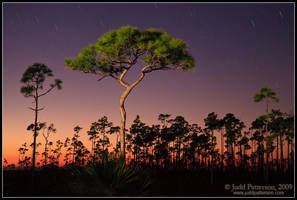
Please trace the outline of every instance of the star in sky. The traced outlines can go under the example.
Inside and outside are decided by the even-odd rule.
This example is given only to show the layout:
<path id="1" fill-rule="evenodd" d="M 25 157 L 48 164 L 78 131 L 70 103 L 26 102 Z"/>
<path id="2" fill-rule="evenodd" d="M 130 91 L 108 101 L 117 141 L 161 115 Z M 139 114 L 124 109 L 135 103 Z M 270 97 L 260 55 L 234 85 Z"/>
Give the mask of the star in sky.
<path id="1" fill-rule="evenodd" d="M 279 9 L 279 14 L 282 20 L 284 17 L 283 12 L 280 10 Z"/>
<path id="2" fill-rule="evenodd" d="M 249 20 L 249 21 L 252 26 L 252 28 L 255 28 L 256 24 L 254 20 L 252 19 Z"/>
<path id="3" fill-rule="evenodd" d="M 59 28 L 58 28 L 57 24 L 54 24 L 55 29 L 57 32 Z"/>
<path id="4" fill-rule="evenodd" d="M 191 10 L 190 11 L 189 9 L 189 14 L 192 18 L 193 14 Z"/>
<path id="5" fill-rule="evenodd" d="M 34 16 L 34 18 L 37 24 L 39 24 L 39 18 L 36 16 Z"/>

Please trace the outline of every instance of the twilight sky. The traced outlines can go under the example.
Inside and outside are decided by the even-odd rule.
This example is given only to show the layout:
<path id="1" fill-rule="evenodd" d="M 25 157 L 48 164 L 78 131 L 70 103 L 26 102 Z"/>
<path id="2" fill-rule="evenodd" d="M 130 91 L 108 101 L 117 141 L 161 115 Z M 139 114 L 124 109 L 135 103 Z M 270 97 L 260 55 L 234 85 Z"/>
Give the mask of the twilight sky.
<path id="1" fill-rule="evenodd" d="M 63 80 L 63 89 L 54 91 L 40 98 L 41 107 L 46 107 L 40 114 L 39 121 L 53 123 L 57 129 L 57 133 L 49 138 L 53 141 L 60 139 L 64 141 L 66 137 L 72 137 L 74 126 L 79 125 L 83 128 L 80 134 L 85 146 L 90 146 L 86 131 L 89 130 L 90 124 L 105 115 L 116 125 L 120 125 L 119 97 L 124 88 L 110 77 L 97 82 L 98 77 L 66 69 L 63 64 L 66 57 L 75 57 L 82 48 L 94 42 L 104 33 L 125 25 L 136 26 L 142 30 L 148 28 L 161 28 L 173 37 L 179 38 L 188 43 L 190 52 L 196 61 L 195 72 L 156 71 L 148 74 L 140 84 L 131 92 L 126 101 L 127 123 L 128 129 L 138 113 L 142 121 L 150 125 L 156 123 L 159 113 L 165 113 L 184 116 L 190 123 L 197 123 L 203 127 L 203 119 L 211 112 L 216 112 L 220 118 L 229 112 L 233 113 L 247 125 L 265 111 L 264 103 L 253 103 L 253 95 L 262 87 L 266 86 L 275 91 L 281 102 L 272 104 L 271 107 L 280 109 L 284 112 L 292 112 L 294 103 L 294 3 L 253 3 L 134 3 L 3 3 L 2 7 L 3 11 L 3 61 L 2 65 L 3 79 L 2 108 L 3 156 L 10 163 L 17 162 L 18 150 L 23 142 L 32 143 L 32 132 L 26 131 L 27 126 L 34 121 L 34 113 L 27 108 L 32 105 L 32 99 L 23 97 L 20 91 L 20 79 L 27 67 L 35 62 L 43 63 L 53 70 L 55 77 Z M 138 68 L 128 73 L 126 80 L 131 83 L 138 77 Z M 38 142 L 44 143 L 42 136 L 37 137 Z"/>

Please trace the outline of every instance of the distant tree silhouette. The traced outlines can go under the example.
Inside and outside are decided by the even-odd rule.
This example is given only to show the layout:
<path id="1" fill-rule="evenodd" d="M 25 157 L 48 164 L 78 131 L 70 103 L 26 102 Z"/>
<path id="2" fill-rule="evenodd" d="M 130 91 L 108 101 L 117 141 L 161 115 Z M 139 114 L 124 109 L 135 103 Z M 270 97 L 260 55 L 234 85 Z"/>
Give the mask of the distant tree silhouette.
<path id="1" fill-rule="evenodd" d="M 279 100 L 276 96 L 276 93 L 271 90 L 271 89 L 267 87 L 264 87 L 260 89 L 260 92 L 256 93 L 254 96 L 254 102 L 258 102 L 265 101 L 266 105 L 266 116 L 268 119 L 269 109 L 269 105 L 270 101 L 279 102 Z M 266 121 L 265 127 L 266 133 L 268 138 L 264 140 L 266 140 L 267 141 L 266 146 L 270 146 L 271 149 L 271 136 L 268 132 L 268 121 Z M 270 150 L 266 151 L 266 162 L 268 165 L 269 157 L 269 151 Z M 268 173 L 267 171 L 266 173 Z"/>
<path id="2" fill-rule="evenodd" d="M 263 169 L 264 165 L 264 150 L 265 152 L 263 141 L 264 143 L 264 137 L 266 122 L 267 118 L 265 116 L 261 116 L 252 122 L 250 129 L 251 131 L 255 130 L 253 133 L 252 137 L 250 139 L 251 141 L 255 141 L 257 143 L 257 147 L 255 151 L 255 156 L 257 156 L 258 160 L 258 169 Z"/>
<path id="3" fill-rule="evenodd" d="M 214 135 L 214 130 L 219 129 L 220 127 L 220 122 L 217 118 L 217 114 L 216 114 L 213 112 L 208 114 L 207 118 L 204 119 L 205 125 L 211 132 L 211 184 L 213 184 L 213 162 L 215 154 L 214 155 L 215 149 L 216 144 L 214 142 L 216 139 Z"/>
<path id="4" fill-rule="evenodd" d="M 44 154 L 44 166 L 47 166 L 48 154 L 48 144 L 49 140 L 48 139 L 51 133 L 56 133 L 56 128 L 54 128 L 54 124 L 52 122 L 47 128 L 46 124 L 46 122 L 43 130 L 43 136 L 45 140 L 44 151 L 43 156 Z"/>
<path id="5" fill-rule="evenodd" d="M 221 166 L 223 169 L 224 163 L 224 130 L 223 130 L 225 126 L 224 124 L 225 124 L 224 118 L 222 119 L 218 119 L 217 122 L 217 129 L 219 130 L 221 138 Z"/>
<path id="6" fill-rule="evenodd" d="M 7 167 L 8 163 L 7 159 L 5 157 L 3 161 L 4 163 L 4 167 Z"/>
<path id="7" fill-rule="evenodd" d="M 280 110 L 273 110 L 272 108 L 272 112 L 269 116 L 268 130 L 272 133 L 272 138 L 277 139 L 276 153 L 277 167 L 280 167 L 282 170 L 284 167 L 284 139 L 288 140 L 287 141 L 287 153 L 290 151 L 290 144 L 292 143 L 292 139 L 294 136 L 294 117 L 281 112 Z M 290 156 L 291 155 L 287 154 L 288 163 L 288 167 L 289 166 L 289 162 Z M 279 160 L 279 155 L 280 154 L 280 163 Z M 293 147 L 291 147 L 291 150 L 293 150 Z M 280 153 L 279 153 L 279 149 L 280 149 Z"/>
<path id="8" fill-rule="evenodd" d="M 141 122 L 139 115 L 137 115 L 136 118 L 131 125 L 130 131 L 129 131 L 130 133 L 127 139 L 128 139 L 130 144 L 131 144 L 131 148 L 135 163 L 136 162 L 138 162 L 140 160 L 141 156 L 141 149 L 142 151 L 144 147 L 144 145 L 145 147 L 143 138 L 145 133 L 148 128 L 149 127 L 144 124 L 146 123 Z"/>
<path id="9" fill-rule="evenodd" d="M 79 145 L 79 139 L 78 141 L 79 135 L 80 134 L 78 134 L 82 128 L 78 126 L 75 126 L 74 129 L 75 132 L 71 140 L 73 142 L 71 143 L 72 149 L 72 163 L 75 163 L 76 152 Z"/>
<path id="10" fill-rule="evenodd" d="M 199 160 L 200 158 L 201 150 L 199 142 L 201 141 L 200 138 L 201 138 L 199 134 L 203 132 L 200 126 L 197 125 L 199 124 L 194 124 L 190 125 L 190 144 L 189 151 L 192 156 L 192 165 L 195 169 L 197 160 L 197 153 L 198 155 Z M 199 163 L 200 165 L 200 160 Z"/>
<path id="11" fill-rule="evenodd" d="M 217 114 L 216 114 L 213 112 L 208 114 L 207 118 L 204 119 L 205 125 L 207 128 L 208 129 L 210 130 L 211 134 L 211 139 L 212 147 L 215 147 L 214 142 L 214 130 L 215 130 L 219 128 L 219 120 L 217 118 Z M 212 161 L 213 163 L 213 155 L 210 155 L 212 156 L 211 161 L 212 159 L 211 163 Z M 212 149 L 212 152 L 214 152 L 214 149 Z"/>
<path id="12" fill-rule="evenodd" d="M 43 144 L 40 142 L 38 143 L 36 143 L 36 152 L 35 150 L 36 159 L 37 161 L 37 159 L 40 154 L 38 150 L 38 148 Z M 30 146 L 31 149 L 32 147 L 32 151 L 30 152 L 33 152 L 33 143 L 31 143 Z M 39 164 L 41 163 L 37 164 L 37 165 L 41 165 Z"/>
<path id="13" fill-rule="evenodd" d="M 211 137 L 208 129 L 204 128 L 201 133 L 198 137 L 198 155 L 201 156 L 201 161 L 198 162 L 202 164 L 203 168 L 207 169 L 207 159 L 209 155 L 211 141 Z"/>
<path id="14" fill-rule="evenodd" d="M 243 136 L 242 136 L 239 141 L 238 139 L 237 145 L 239 146 L 239 152 L 238 152 L 240 159 L 240 163 L 241 167 L 245 167 L 247 164 L 247 158 L 248 158 L 246 154 L 246 150 L 250 149 L 250 145 L 248 144 L 249 140 L 250 139 L 246 136 L 250 134 L 250 132 L 246 131 L 245 131 Z"/>
<path id="15" fill-rule="evenodd" d="M 103 116 L 96 121 L 91 124 L 90 129 L 91 130 L 87 131 L 87 134 L 90 135 L 90 139 L 92 144 L 92 158 L 94 162 L 97 156 L 98 159 L 98 156 L 106 156 L 107 152 L 108 154 L 108 149 L 107 149 L 110 144 L 109 137 L 108 139 L 107 134 L 111 134 L 115 132 L 114 128 L 111 132 L 112 124 L 111 122 L 108 122 L 108 118 L 105 116 Z M 101 134 L 101 138 L 100 136 Z"/>
<path id="16" fill-rule="evenodd" d="M 89 139 L 90 140 L 92 145 L 91 146 L 92 155 L 91 156 L 94 163 L 96 157 L 95 152 L 95 147 L 97 140 L 99 137 L 98 135 L 99 133 L 97 129 L 97 122 L 93 122 L 91 125 L 89 132 L 88 130 L 87 133 L 90 136 Z"/>
<path id="17" fill-rule="evenodd" d="M 241 133 L 242 130 L 245 126 L 243 122 L 242 122 L 234 116 L 235 115 L 231 113 L 227 113 L 224 118 L 224 124 L 226 133 L 225 134 L 226 139 L 226 143 L 228 158 L 229 164 L 232 164 L 234 167 L 235 161 L 235 146 L 237 143 L 238 139 L 242 136 Z"/>
<path id="18" fill-rule="evenodd" d="M 181 157 L 182 147 L 183 141 L 183 137 L 187 135 L 189 133 L 190 129 L 189 123 L 181 116 L 176 116 L 176 118 L 169 120 L 170 125 L 171 123 L 170 129 L 171 133 L 174 133 L 176 138 L 174 147 L 175 151 L 175 158 L 176 158 L 175 162 L 178 162 L 180 165 Z"/>
<path id="19" fill-rule="evenodd" d="M 118 138 L 119 140 L 120 127 L 118 126 L 113 126 L 111 127 L 110 128 L 109 133 L 112 134 L 116 134 L 116 140 L 115 147 L 114 152 L 115 150 L 116 156 L 117 156 L 119 152 L 120 144 Z"/>
<path id="20" fill-rule="evenodd" d="M 108 152 L 108 149 L 106 149 L 110 146 L 110 142 L 108 136 L 107 138 L 107 134 L 111 134 L 112 132 L 110 130 L 113 124 L 110 122 L 109 122 L 107 117 L 105 116 L 101 117 L 103 118 L 98 119 L 97 123 L 97 127 L 99 132 L 102 136 L 101 139 L 99 136 L 99 141 L 97 141 L 97 146 L 102 146 L 102 150 L 99 152 L 101 152 L 103 156 L 107 156 Z"/>
<path id="21" fill-rule="evenodd" d="M 167 167 L 172 157 L 170 148 L 172 148 L 175 137 L 168 126 L 169 124 L 171 114 L 161 114 L 163 113 L 159 114 L 158 119 L 161 123 L 161 129 L 160 126 L 155 126 L 156 132 L 160 134 L 155 135 L 157 140 L 155 146 L 155 153 L 157 164 L 161 158 L 165 163 L 164 163 Z"/>
<path id="22" fill-rule="evenodd" d="M 71 151 L 72 149 L 72 164 L 77 165 L 84 165 L 86 162 L 86 160 L 90 152 L 87 149 L 83 144 L 78 138 L 80 137 L 79 134 L 79 133 L 82 128 L 79 126 L 75 126 L 74 129 L 75 132 L 71 140 L 71 145 L 70 143 L 71 148 L 68 148 L 68 151 Z"/>
<path id="23" fill-rule="evenodd" d="M 95 44 L 92 44 L 82 50 L 75 59 L 65 59 L 65 63 L 66 67 L 72 70 L 77 70 L 86 73 L 94 74 L 100 76 L 99 81 L 106 77 L 111 77 L 120 83 L 125 89 L 121 96 L 120 101 L 121 123 L 120 127 L 121 157 L 125 160 L 125 136 L 126 114 L 124 104 L 127 97 L 132 90 L 144 77 L 148 73 L 158 70 L 175 70 L 186 71 L 194 68 L 194 60 L 188 52 L 186 43 L 179 39 L 175 39 L 168 35 L 165 31 L 157 29 L 147 29 L 141 32 L 138 28 L 130 26 L 124 26 L 119 29 L 110 31 L 99 38 Z M 144 64 L 140 75 L 136 81 L 130 84 L 123 80 L 128 71 L 135 65 L 140 58 Z"/>
<path id="24" fill-rule="evenodd" d="M 32 164 L 30 161 L 31 157 L 27 157 L 26 154 L 27 151 L 29 150 L 27 146 L 27 144 L 25 141 L 24 145 L 23 143 L 19 149 L 18 148 L 19 154 L 19 159 L 18 163 L 21 168 L 29 168 L 30 164 L 31 166 Z"/>
<path id="25" fill-rule="evenodd" d="M 290 167 L 293 162 L 292 162 L 294 158 L 294 152 L 293 154 L 294 146 L 294 116 L 292 115 L 288 115 L 285 119 L 285 134 L 287 142 L 287 153 L 288 167 Z M 291 152 L 290 149 L 290 145 L 291 147 Z"/>
<path id="26" fill-rule="evenodd" d="M 46 77 L 50 77 L 53 76 L 52 70 L 48 68 L 45 64 L 37 63 L 32 64 L 34 65 L 29 66 L 22 76 L 21 81 L 24 85 L 21 88 L 21 93 L 26 97 L 30 97 L 34 99 L 35 107 L 35 108 L 28 107 L 35 112 L 35 119 L 33 129 L 34 134 L 33 135 L 33 145 L 32 164 L 32 168 L 34 171 L 35 165 L 35 159 L 36 143 L 36 139 L 38 135 L 37 124 L 38 126 L 38 112 L 44 109 L 45 108 L 39 108 L 39 98 L 47 94 L 55 88 L 61 89 L 62 80 L 56 79 L 55 80 L 54 84 L 50 84 L 48 89 L 44 90 L 44 84 Z"/>
<path id="27" fill-rule="evenodd" d="M 67 166 L 71 161 L 70 157 L 72 154 L 72 147 L 70 145 L 70 140 L 67 136 L 64 142 L 64 148 L 66 148 L 65 156 L 64 157 L 65 165 Z"/>
<path id="28" fill-rule="evenodd" d="M 260 89 L 260 92 L 256 93 L 254 96 L 254 102 L 258 102 L 265 101 L 266 105 L 266 113 L 265 117 L 268 118 L 269 110 L 269 104 L 271 100 L 277 102 L 280 100 L 276 97 L 276 93 L 271 90 L 270 88 L 266 87 Z M 268 131 L 268 120 L 266 120 L 265 123 L 265 134 L 264 139 L 266 143 L 266 150 L 265 148 L 266 154 L 266 163 L 264 167 L 264 173 L 265 181 L 268 182 L 268 176 L 269 160 L 269 156 L 270 154 L 273 150 L 273 137 Z"/>
<path id="29" fill-rule="evenodd" d="M 271 90 L 271 89 L 267 87 L 264 87 L 260 89 L 260 92 L 256 93 L 254 96 L 254 102 L 258 102 L 265 101 L 266 105 L 266 112 L 268 115 L 269 111 L 269 104 L 271 100 L 277 102 L 280 100 L 276 97 L 276 93 Z"/>
<path id="30" fill-rule="evenodd" d="M 57 140 L 56 143 L 56 148 L 51 150 L 52 152 L 52 156 L 50 157 L 51 163 L 51 165 L 54 165 L 59 166 L 59 159 L 61 155 L 62 155 L 61 150 L 64 144 L 59 140 Z"/>

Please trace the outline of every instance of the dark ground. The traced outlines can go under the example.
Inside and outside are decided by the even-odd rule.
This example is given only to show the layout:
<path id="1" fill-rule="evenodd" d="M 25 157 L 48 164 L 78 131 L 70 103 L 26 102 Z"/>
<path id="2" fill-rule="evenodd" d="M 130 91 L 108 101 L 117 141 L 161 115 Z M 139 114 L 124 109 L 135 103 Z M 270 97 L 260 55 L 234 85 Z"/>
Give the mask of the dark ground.
<path id="1" fill-rule="evenodd" d="M 21 197 L 26 196 L 55 197 L 59 196 L 63 197 L 80 196 L 173 196 L 191 196 L 196 197 L 211 196 L 215 197 L 224 196 L 236 196 L 226 184 L 232 188 L 232 184 L 238 185 L 240 184 L 245 185 L 249 184 L 258 185 L 274 185 L 277 189 L 281 183 L 284 186 L 292 186 L 294 182 L 294 171 L 292 170 L 282 174 L 271 171 L 269 173 L 269 179 L 267 183 L 263 182 L 263 173 L 252 173 L 246 170 L 236 168 L 223 171 L 219 169 L 214 172 L 214 181 L 212 185 L 210 182 L 210 174 L 209 170 L 164 169 L 158 168 L 147 168 L 140 170 L 137 174 L 138 179 L 134 181 L 130 176 L 131 181 L 126 181 L 130 179 L 116 179 L 114 172 L 102 171 L 102 175 L 90 176 L 83 173 L 78 175 L 73 172 L 77 171 L 73 168 L 54 167 L 35 170 L 34 175 L 34 187 L 32 187 L 32 172 L 29 170 L 3 170 L 3 197 Z M 294 189 L 286 188 L 278 191 L 282 194 L 270 195 L 266 195 L 271 197 L 279 196 L 286 197 L 294 195 Z M 145 182 L 145 177 L 149 182 L 148 186 L 144 188 Z M 120 181 L 125 180 L 128 184 Z"/>

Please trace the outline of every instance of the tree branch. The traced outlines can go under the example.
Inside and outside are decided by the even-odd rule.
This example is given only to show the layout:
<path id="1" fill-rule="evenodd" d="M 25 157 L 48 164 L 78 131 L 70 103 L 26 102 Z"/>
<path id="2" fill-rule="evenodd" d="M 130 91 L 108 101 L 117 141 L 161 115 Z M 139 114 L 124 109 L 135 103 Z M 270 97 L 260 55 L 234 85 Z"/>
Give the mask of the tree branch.
<path id="1" fill-rule="evenodd" d="M 145 70 L 153 66 L 150 64 L 148 65 L 143 67 L 143 69 L 141 71 L 141 76 L 133 83 L 128 87 L 132 88 L 134 87 L 144 78 L 145 74 Z"/>
<path id="2" fill-rule="evenodd" d="M 46 91 L 46 92 L 42 94 L 37 96 L 38 98 L 50 92 L 55 86 L 54 86 L 50 88 Z"/>
<path id="3" fill-rule="evenodd" d="M 123 80 L 124 77 L 128 71 L 135 63 L 136 59 L 134 59 L 133 62 L 128 65 L 128 68 L 125 68 L 124 71 L 123 71 L 118 79 L 118 80 L 120 83 L 122 85 L 127 88 L 127 87 L 131 86 L 129 84 L 124 81 Z M 129 59 L 130 61 L 130 58 Z"/>
<path id="4" fill-rule="evenodd" d="M 96 81 L 100 81 L 109 75 L 105 75 L 101 77 Z"/>
<path id="5" fill-rule="evenodd" d="M 123 61 L 109 60 L 113 63 L 120 64 L 120 65 L 123 64 L 130 64 L 130 62 L 124 61 Z"/>
<path id="6" fill-rule="evenodd" d="M 30 109 L 34 111 L 37 111 L 35 110 L 37 109 L 35 109 L 31 107 L 27 107 Z M 44 109 L 45 107 L 38 109 L 37 110 L 38 111 L 40 111 Z"/>

